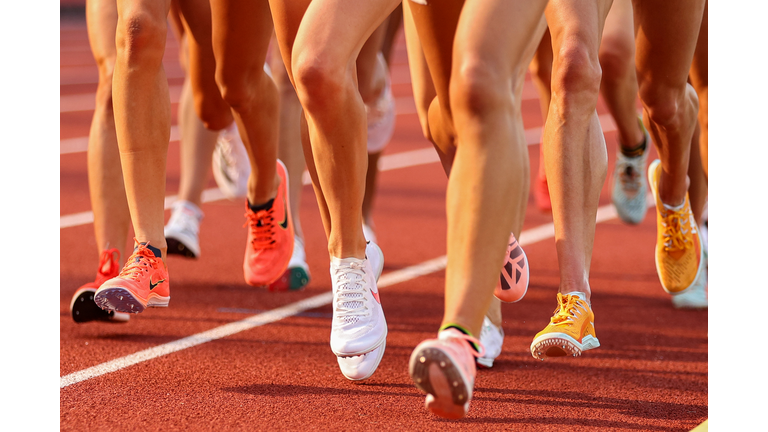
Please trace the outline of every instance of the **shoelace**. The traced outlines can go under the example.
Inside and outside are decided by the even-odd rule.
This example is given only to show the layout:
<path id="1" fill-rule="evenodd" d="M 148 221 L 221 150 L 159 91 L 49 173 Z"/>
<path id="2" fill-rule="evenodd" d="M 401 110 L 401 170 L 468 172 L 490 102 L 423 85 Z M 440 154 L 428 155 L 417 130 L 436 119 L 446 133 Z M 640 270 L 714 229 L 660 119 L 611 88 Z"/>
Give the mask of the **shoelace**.
<path id="1" fill-rule="evenodd" d="M 346 323 L 353 323 L 357 321 L 359 317 L 368 315 L 368 310 L 365 300 L 365 289 L 362 283 L 365 276 L 365 272 L 363 263 L 354 262 L 346 266 L 337 268 L 334 276 L 336 280 L 337 291 L 336 300 L 336 316 Z"/>
<path id="2" fill-rule="evenodd" d="M 138 281 L 144 274 L 149 272 L 155 265 L 152 259 L 156 258 L 153 252 L 148 249 L 149 242 L 142 244 L 134 239 L 138 245 L 137 250 L 128 258 L 126 266 L 122 270 L 119 275 L 120 278 Z"/>
<path id="3" fill-rule="evenodd" d="M 119 266 L 118 259 L 113 259 L 114 254 L 120 252 L 114 248 L 103 251 L 100 257 L 98 273 L 97 278 L 100 279 L 106 280 L 112 277 L 118 270 Z"/>
<path id="4" fill-rule="evenodd" d="M 274 237 L 275 233 L 274 222 L 274 211 L 271 207 L 269 210 L 260 210 L 256 212 L 247 210 L 245 214 L 246 220 L 244 227 L 249 227 L 253 235 L 251 243 L 252 247 L 256 250 L 270 249 L 274 247 L 275 241 Z"/>
<path id="5" fill-rule="evenodd" d="M 678 211 L 664 209 L 664 211 L 662 223 L 664 227 L 663 237 L 666 239 L 664 243 L 665 251 L 683 250 L 692 248 L 692 243 L 688 237 L 691 232 L 691 227 L 689 223 L 690 217 L 685 208 Z"/>
<path id="6" fill-rule="evenodd" d="M 554 311 L 554 315 L 551 319 L 551 324 L 557 326 L 568 325 L 581 315 L 582 311 L 576 306 L 579 306 L 582 300 L 578 297 L 574 295 L 568 296 L 564 296 L 558 293 L 558 300 L 559 304 L 557 309 Z"/>

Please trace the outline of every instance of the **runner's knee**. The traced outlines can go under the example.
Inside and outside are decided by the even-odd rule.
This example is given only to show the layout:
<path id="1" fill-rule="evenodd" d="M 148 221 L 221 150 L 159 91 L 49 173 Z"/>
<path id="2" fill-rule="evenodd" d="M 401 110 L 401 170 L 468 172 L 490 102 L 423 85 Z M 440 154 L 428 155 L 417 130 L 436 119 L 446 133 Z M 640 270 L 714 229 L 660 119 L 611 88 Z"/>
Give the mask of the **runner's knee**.
<path id="1" fill-rule="evenodd" d="M 591 111 L 595 109 L 598 97 L 602 71 L 596 53 L 590 53 L 588 49 L 577 41 L 570 42 L 565 41 L 556 56 L 554 63 L 555 67 L 552 72 L 552 92 L 553 96 L 552 103 L 560 104 L 559 111 L 564 112 L 581 109 Z"/>
<path id="2" fill-rule="evenodd" d="M 298 95 L 304 107 L 311 111 L 315 108 L 321 109 L 326 106 L 332 106 L 331 101 L 336 100 L 344 91 L 344 85 L 346 74 L 344 67 L 329 59 L 309 53 L 295 53 L 292 65 Z"/>
<path id="3" fill-rule="evenodd" d="M 226 63 L 222 62 L 217 64 L 216 79 L 222 97 L 231 107 L 234 111 L 239 112 L 251 106 L 257 93 L 256 89 L 260 88 L 262 83 L 261 79 L 269 79 L 264 72 L 261 65 L 255 65 L 246 68 L 240 67 L 229 67 Z"/>
<path id="4" fill-rule="evenodd" d="M 686 83 L 681 87 L 654 83 L 648 80 L 639 83 L 639 95 L 651 121 L 655 124 L 664 127 L 674 128 L 679 125 L 688 108 L 694 110 L 694 119 L 696 109 L 698 102 L 695 92 L 690 85 Z"/>
<path id="5" fill-rule="evenodd" d="M 513 108 L 512 97 L 512 91 L 509 80 L 506 74 L 493 65 L 480 59 L 463 59 L 451 78 L 450 85 L 450 99 L 451 109 L 455 116 L 467 115 L 472 116 L 480 116 L 501 110 L 509 111 Z"/>
<path id="6" fill-rule="evenodd" d="M 155 68 L 161 67 L 165 46 L 165 40 L 167 36 L 167 25 L 164 15 L 161 20 L 147 12 L 130 10 L 118 21 L 116 38 L 117 52 L 130 67 Z"/>

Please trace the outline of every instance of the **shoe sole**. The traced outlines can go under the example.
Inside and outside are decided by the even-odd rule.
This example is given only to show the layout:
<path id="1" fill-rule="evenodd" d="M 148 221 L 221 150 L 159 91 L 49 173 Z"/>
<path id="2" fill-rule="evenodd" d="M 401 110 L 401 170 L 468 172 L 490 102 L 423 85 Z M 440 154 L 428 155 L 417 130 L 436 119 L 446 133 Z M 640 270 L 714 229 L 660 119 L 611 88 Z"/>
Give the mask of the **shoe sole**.
<path id="1" fill-rule="evenodd" d="M 131 293 L 128 289 L 120 287 L 111 287 L 103 290 L 99 290 L 94 297 L 94 300 L 99 307 L 105 310 L 113 310 L 118 312 L 131 313 L 139 313 L 150 307 L 168 307 L 171 296 L 164 297 L 151 293 L 146 303 Z"/>
<path id="2" fill-rule="evenodd" d="M 70 308 L 72 319 L 78 324 L 95 321 L 99 321 L 113 323 L 124 323 L 129 321 L 129 315 L 124 313 L 101 309 L 94 300 L 96 289 L 85 289 L 76 292 L 70 304 Z"/>
<path id="3" fill-rule="evenodd" d="M 187 258 L 197 259 L 199 256 L 199 252 L 197 253 L 190 248 L 186 246 L 183 242 L 172 237 L 166 237 L 167 247 L 167 253 L 174 255 L 179 255 L 183 256 Z"/>
<path id="4" fill-rule="evenodd" d="M 676 309 L 695 310 L 707 310 L 708 308 L 708 302 L 704 303 L 697 303 L 692 302 L 688 303 L 683 303 L 677 304 L 673 303 L 673 307 Z"/>
<path id="5" fill-rule="evenodd" d="M 476 359 L 476 364 L 479 368 L 488 369 L 492 368 L 494 361 L 494 359 L 488 359 L 480 357 Z"/>
<path id="6" fill-rule="evenodd" d="M 359 381 L 364 380 L 370 377 L 377 369 L 383 357 L 384 352 L 386 347 L 386 338 L 379 347 L 377 347 L 368 353 L 362 355 L 365 356 L 375 354 L 374 363 L 370 371 L 365 375 L 361 377 L 357 378 L 347 375 L 341 367 L 341 364 L 340 367 L 343 375 L 348 379 L 352 381 Z M 348 356 L 339 356 L 338 358 L 339 362 L 340 360 Z"/>
<path id="7" fill-rule="evenodd" d="M 301 290 L 310 282 L 310 276 L 308 270 L 301 267 L 293 267 L 287 269 L 279 279 L 268 286 L 269 291 L 277 292 L 280 291 L 292 291 Z"/>
<path id="8" fill-rule="evenodd" d="M 425 404 L 428 410 L 438 416 L 450 419 L 459 419 L 464 417 L 466 413 L 466 405 L 470 397 L 464 375 L 455 364 L 452 358 L 440 349 L 432 347 L 426 347 L 413 352 L 409 366 L 409 373 L 416 387 L 428 395 Z"/>
<path id="9" fill-rule="evenodd" d="M 533 357 L 542 361 L 549 357 L 560 357 L 571 356 L 576 357 L 581 355 L 585 351 L 596 348 L 600 346 L 599 340 L 595 337 L 589 335 L 584 337 L 582 343 L 580 343 L 572 337 L 563 333 L 548 333 L 537 338 L 532 342 L 530 350 Z"/>

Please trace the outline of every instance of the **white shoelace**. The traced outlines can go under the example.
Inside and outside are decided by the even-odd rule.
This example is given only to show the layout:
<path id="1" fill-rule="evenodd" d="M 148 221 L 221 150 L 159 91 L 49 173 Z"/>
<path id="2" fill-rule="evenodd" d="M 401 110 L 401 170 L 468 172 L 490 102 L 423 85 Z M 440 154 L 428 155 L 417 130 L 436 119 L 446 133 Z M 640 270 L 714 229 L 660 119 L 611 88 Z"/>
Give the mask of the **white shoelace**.
<path id="1" fill-rule="evenodd" d="M 368 308 L 366 304 L 364 279 L 365 277 L 365 270 L 362 262 L 353 262 L 346 265 L 341 265 L 335 269 L 336 289 L 336 316 L 342 323 L 349 324 L 355 324 L 361 317 L 369 315 Z"/>

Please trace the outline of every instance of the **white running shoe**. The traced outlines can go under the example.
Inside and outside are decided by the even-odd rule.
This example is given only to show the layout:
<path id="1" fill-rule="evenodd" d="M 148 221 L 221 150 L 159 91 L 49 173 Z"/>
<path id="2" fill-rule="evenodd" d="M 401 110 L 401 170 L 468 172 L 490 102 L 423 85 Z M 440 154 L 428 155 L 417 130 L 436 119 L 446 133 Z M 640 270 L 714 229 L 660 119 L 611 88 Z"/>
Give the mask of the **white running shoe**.
<path id="1" fill-rule="evenodd" d="M 483 356 L 477 358 L 476 361 L 479 367 L 491 368 L 495 359 L 501 354 L 504 337 L 503 329 L 492 324 L 488 317 L 484 317 L 479 339 L 485 348 L 485 352 Z"/>
<path id="2" fill-rule="evenodd" d="M 395 100 L 391 88 L 391 78 L 387 69 L 386 74 L 385 86 L 377 100 L 371 105 L 366 105 L 368 138 L 367 143 L 368 153 L 378 153 L 382 151 L 389 142 L 393 134 L 395 128 L 396 112 Z M 378 61 L 386 66 L 386 61 L 382 53 L 378 53 Z"/>
<path id="3" fill-rule="evenodd" d="M 233 200 L 245 198 L 247 191 L 248 180 L 251 170 L 248 154 L 241 139 L 237 125 L 234 121 L 230 126 L 220 131 L 213 154 L 212 167 L 214 178 L 219 188 L 226 198 Z"/>
<path id="4" fill-rule="evenodd" d="M 644 218 L 648 208 L 646 201 L 648 186 L 645 174 L 648 156 L 652 143 L 649 135 L 643 126 L 646 143 L 646 149 L 642 155 L 635 157 L 628 157 L 622 154 L 621 150 L 618 151 L 615 167 L 612 179 L 612 188 L 611 199 L 621 220 L 630 224 L 639 224 Z"/>
<path id="5" fill-rule="evenodd" d="M 181 255 L 188 258 L 199 258 L 201 252 L 199 244 L 199 232 L 200 224 L 204 216 L 203 212 L 194 204 L 187 201 L 179 200 L 172 205 L 171 216 L 164 230 L 168 249 L 166 253 L 171 254 Z"/>
<path id="6" fill-rule="evenodd" d="M 364 236 L 366 240 L 367 241 L 376 243 L 377 239 L 376 235 L 374 231 L 370 226 L 365 223 L 363 223 L 363 230 Z"/>
<path id="7" fill-rule="evenodd" d="M 675 308 L 680 309 L 708 309 L 708 247 L 706 242 L 702 242 L 702 251 L 703 267 L 691 287 L 682 293 L 672 297 L 672 303 Z"/>
<path id="8" fill-rule="evenodd" d="M 366 249 L 367 259 L 363 260 L 352 258 L 339 259 L 331 256 L 331 273 L 334 295 L 331 340 L 331 347 L 337 359 L 342 374 L 350 380 L 362 380 L 371 376 L 378 366 L 385 350 L 387 327 L 376 284 L 383 268 L 383 253 L 375 243 L 368 242 Z"/>

